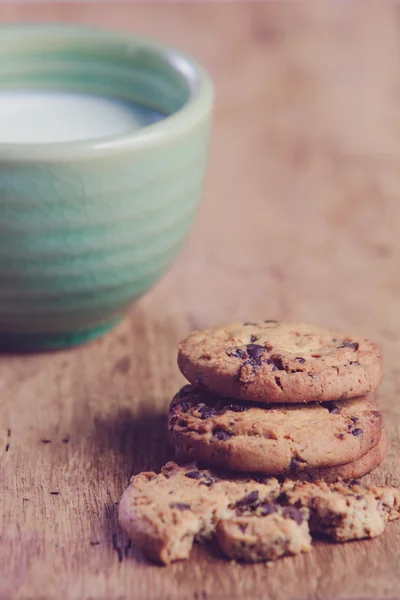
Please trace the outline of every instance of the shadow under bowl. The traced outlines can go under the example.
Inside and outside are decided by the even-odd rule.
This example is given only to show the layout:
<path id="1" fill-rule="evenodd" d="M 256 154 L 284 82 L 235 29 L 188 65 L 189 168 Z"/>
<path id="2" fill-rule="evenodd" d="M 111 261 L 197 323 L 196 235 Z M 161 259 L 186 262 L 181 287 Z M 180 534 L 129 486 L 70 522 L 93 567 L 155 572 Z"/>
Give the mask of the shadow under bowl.
<path id="1" fill-rule="evenodd" d="M 96 95 L 134 104 L 165 115 L 161 120 L 137 130 L 100 139 L 47 143 L 0 143 L 0 348 L 27 351 L 65 347 L 82 343 L 102 334 L 120 320 L 135 300 L 151 288 L 173 262 L 180 250 L 194 221 L 203 186 L 210 136 L 213 90 L 209 77 L 200 65 L 180 52 L 148 40 L 92 28 L 64 25 L 15 25 L 0 27 L 0 91 L 32 90 L 63 91 Z"/>

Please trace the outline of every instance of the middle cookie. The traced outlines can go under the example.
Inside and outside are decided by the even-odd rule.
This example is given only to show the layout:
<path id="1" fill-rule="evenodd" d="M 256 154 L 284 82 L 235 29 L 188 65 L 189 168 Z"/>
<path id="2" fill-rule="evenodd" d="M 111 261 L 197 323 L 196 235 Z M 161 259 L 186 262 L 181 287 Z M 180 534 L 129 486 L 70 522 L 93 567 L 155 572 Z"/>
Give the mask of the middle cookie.
<path id="1" fill-rule="evenodd" d="M 320 403 L 267 405 L 232 402 L 189 385 L 183 388 L 174 398 L 169 408 L 169 429 L 178 460 L 197 460 L 201 463 L 241 471 L 275 474 L 292 473 L 323 467 L 334 467 L 355 461 L 366 454 L 379 442 L 382 424 L 380 411 L 373 397 L 365 396 L 334 403 Z"/>

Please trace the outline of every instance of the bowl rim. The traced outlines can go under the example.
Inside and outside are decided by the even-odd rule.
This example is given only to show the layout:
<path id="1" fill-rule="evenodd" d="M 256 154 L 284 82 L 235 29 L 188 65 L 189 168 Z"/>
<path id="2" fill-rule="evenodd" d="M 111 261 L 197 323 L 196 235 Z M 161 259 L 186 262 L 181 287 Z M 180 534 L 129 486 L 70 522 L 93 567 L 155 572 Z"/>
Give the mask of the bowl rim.
<path id="1" fill-rule="evenodd" d="M 45 162 L 58 162 L 100 158 L 111 155 L 149 149 L 167 144 L 170 140 L 186 134 L 210 116 L 214 100 L 214 88 L 210 77 L 204 67 L 189 55 L 171 46 L 148 37 L 140 36 L 123 31 L 85 25 L 53 22 L 54 23 L 15 23 L 0 25 L 0 39 L 6 49 L 6 38 L 9 34 L 15 46 L 16 35 L 26 40 L 27 35 L 53 38 L 68 34 L 84 37 L 86 44 L 89 35 L 93 42 L 112 42 L 126 44 L 126 50 L 139 47 L 157 53 L 162 60 L 176 71 L 188 87 L 189 97 L 179 109 L 158 121 L 131 132 L 87 140 L 33 143 L 0 143 L 0 161 L 30 163 Z"/>

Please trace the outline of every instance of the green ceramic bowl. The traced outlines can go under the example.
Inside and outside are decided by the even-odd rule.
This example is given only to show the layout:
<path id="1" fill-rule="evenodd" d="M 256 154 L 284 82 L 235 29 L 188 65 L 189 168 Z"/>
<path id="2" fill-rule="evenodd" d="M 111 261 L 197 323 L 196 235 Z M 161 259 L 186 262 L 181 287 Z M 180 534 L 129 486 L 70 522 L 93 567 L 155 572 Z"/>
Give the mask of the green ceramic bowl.
<path id="1" fill-rule="evenodd" d="M 196 62 L 175 50 L 147 40 L 91 28 L 62 25 L 16 25 L 0 28 L 0 90 L 63 90 L 109 96 L 139 104 L 167 115 L 162 120 L 136 131 L 92 141 L 27 144 L 0 144 L 0 346 L 20 350 L 36 350 L 74 345 L 96 337 L 114 325 L 126 313 L 133 301 L 150 289 L 171 264 L 179 252 L 193 222 L 201 195 L 207 156 L 213 100 L 212 85 L 206 73 Z"/>

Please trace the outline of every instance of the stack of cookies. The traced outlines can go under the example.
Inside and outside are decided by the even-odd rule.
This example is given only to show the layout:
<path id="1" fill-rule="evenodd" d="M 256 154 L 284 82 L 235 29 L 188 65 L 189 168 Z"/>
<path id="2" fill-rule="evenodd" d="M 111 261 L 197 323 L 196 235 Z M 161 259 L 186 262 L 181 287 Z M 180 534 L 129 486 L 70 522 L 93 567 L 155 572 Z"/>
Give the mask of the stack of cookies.
<path id="1" fill-rule="evenodd" d="M 269 321 L 247 322 L 192 333 L 180 345 L 178 363 L 181 371 L 192 385 L 185 386 L 172 401 L 169 412 L 169 428 L 178 461 L 196 460 L 205 465 L 245 472 L 292 476 L 336 482 L 339 478 L 356 478 L 366 474 L 380 463 L 385 453 L 386 441 L 382 431 L 381 416 L 374 393 L 381 380 L 382 364 L 380 348 L 371 341 L 354 338 L 339 332 L 301 323 Z"/>
<path id="2" fill-rule="evenodd" d="M 400 491 L 393 488 L 363 487 L 356 479 L 376 468 L 385 456 L 386 442 L 375 392 L 380 382 L 382 369 L 380 349 L 370 341 L 310 325 L 269 321 L 247 322 L 194 332 L 179 345 L 178 365 L 190 383 L 177 393 L 169 408 L 169 431 L 178 463 L 167 463 L 160 474 L 148 472 L 133 477 L 120 502 L 119 521 L 132 540 L 151 558 L 165 564 L 188 556 L 193 542 L 216 537 L 222 551 L 228 558 L 251 561 L 269 560 L 311 550 L 311 536 L 322 533 L 334 541 L 373 537 L 383 532 L 387 522 L 400 517 Z"/>

